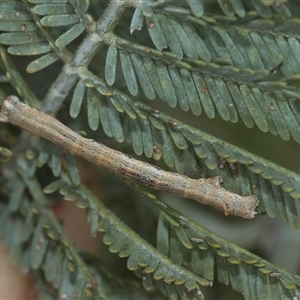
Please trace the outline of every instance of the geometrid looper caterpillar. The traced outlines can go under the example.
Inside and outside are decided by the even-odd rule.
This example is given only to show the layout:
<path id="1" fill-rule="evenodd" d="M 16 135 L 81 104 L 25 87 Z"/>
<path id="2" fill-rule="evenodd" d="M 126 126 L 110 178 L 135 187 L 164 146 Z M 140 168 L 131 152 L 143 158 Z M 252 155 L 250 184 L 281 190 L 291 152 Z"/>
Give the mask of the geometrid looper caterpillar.
<path id="1" fill-rule="evenodd" d="M 167 172 L 147 163 L 134 159 L 123 153 L 109 148 L 93 140 L 85 138 L 64 125 L 56 119 L 42 112 L 28 106 L 23 103 L 15 96 L 9 96 L 4 101 L 1 107 L 0 114 L 0 121 L 4 122 L 8 122 L 46 139 L 60 146 L 67 151 L 123 177 L 125 177 L 155 189 L 172 193 L 181 197 L 193 199 L 202 203 L 215 207 L 224 211 L 225 215 L 234 215 L 249 219 L 253 218 L 256 214 L 255 209 L 258 204 L 258 198 L 254 195 L 245 197 L 229 192 L 220 185 L 219 178 L 197 179 L 192 179 L 186 176 L 171 172 Z"/>

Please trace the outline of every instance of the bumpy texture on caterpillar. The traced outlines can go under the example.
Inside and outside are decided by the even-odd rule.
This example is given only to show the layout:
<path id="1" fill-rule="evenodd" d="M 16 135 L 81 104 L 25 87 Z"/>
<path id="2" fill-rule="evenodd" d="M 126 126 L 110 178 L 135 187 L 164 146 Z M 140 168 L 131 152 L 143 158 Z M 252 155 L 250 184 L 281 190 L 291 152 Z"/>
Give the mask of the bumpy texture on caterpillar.
<path id="1" fill-rule="evenodd" d="M 233 215 L 249 219 L 253 218 L 256 214 L 255 209 L 258 204 L 257 196 L 253 195 L 245 197 L 229 192 L 220 185 L 220 178 L 210 178 L 192 179 L 186 176 L 171 172 L 167 172 L 147 163 L 134 159 L 123 153 L 109 148 L 104 145 L 93 140 L 84 138 L 64 125 L 56 119 L 42 112 L 28 106 L 23 103 L 15 96 L 8 96 L 2 104 L 0 114 L 0 121 L 10 123 L 22 128 L 32 133 L 42 137 L 60 146 L 67 151 L 71 153 L 106 169 L 123 177 L 128 178 L 152 188 L 162 191 L 166 191 L 185 198 L 189 198 L 214 207 L 223 210 L 226 215 Z"/>

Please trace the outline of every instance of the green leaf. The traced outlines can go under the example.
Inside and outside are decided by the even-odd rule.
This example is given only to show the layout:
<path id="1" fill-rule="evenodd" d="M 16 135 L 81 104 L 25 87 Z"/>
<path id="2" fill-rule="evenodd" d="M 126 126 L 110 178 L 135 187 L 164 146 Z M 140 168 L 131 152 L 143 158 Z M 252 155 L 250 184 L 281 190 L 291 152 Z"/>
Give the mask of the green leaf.
<path id="1" fill-rule="evenodd" d="M 156 245 L 158 250 L 162 253 L 166 255 L 170 254 L 169 253 L 169 225 L 165 218 L 161 215 L 160 215 L 158 220 L 157 231 L 157 238 Z"/>
<path id="2" fill-rule="evenodd" d="M 185 90 L 179 71 L 177 67 L 170 65 L 169 64 L 168 71 L 169 69 L 169 74 L 172 81 L 173 86 L 180 106 L 182 110 L 187 111 L 189 108 L 189 103 L 186 95 Z"/>
<path id="3" fill-rule="evenodd" d="M 175 106 L 176 108 L 177 101 L 175 92 L 172 86 L 172 84 L 171 79 L 169 75 L 168 70 L 164 64 L 159 61 L 156 61 L 156 66 L 159 80 L 162 87 L 165 98 L 169 106 L 174 108 Z"/>
<path id="4" fill-rule="evenodd" d="M 153 87 L 160 98 L 165 101 L 165 97 L 163 89 L 160 81 L 158 75 L 158 71 L 153 61 L 153 60 L 148 57 L 143 57 L 143 63 L 149 78 Z"/>
<path id="5" fill-rule="evenodd" d="M 199 18 L 202 17 L 202 16 L 204 12 L 204 8 L 201 0 L 187 0 L 187 2 L 191 9 L 194 15 Z"/>
<path id="6" fill-rule="evenodd" d="M 91 88 L 88 88 L 87 91 L 87 105 L 88 123 L 90 128 L 95 131 L 98 128 L 99 124 L 99 106 L 98 102 L 99 102 L 97 94 L 97 90 L 96 92 L 95 89 Z"/>
<path id="7" fill-rule="evenodd" d="M 209 93 L 208 89 L 205 82 L 199 73 L 193 72 L 192 75 L 194 80 L 195 86 L 197 90 L 199 96 L 201 100 L 201 103 L 205 112 L 209 118 L 214 118 L 215 116 L 215 112 L 212 100 Z"/>
<path id="8" fill-rule="evenodd" d="M 158 20 L 155 14 L 151 14 L 151 16 L 146 16 L 146 18 L 147 28 L 151 38 L 156 48 L 161 51 L 162 49 L 167 48 L 167 43 L 164 36 Z"/>
<path id="9" fill-rule="evenodd" d="M 65 4 L 61 3 L 63 4 L 55 3 L 57 4 L 48 4 L 36 5 L 33 9 L 36 14 L 43 15 L 49 15 L 49 12 L 51 12 L 51 15 L 68 14 L 72 12 L 73 10 L 72 6 L 71 5 L 66 3 Z"/>
<path id="10" fill-rule="evenodd" d="M 121 237 L 118 232 L 114 232 L 117 231 L 117 228 L 109 227 L 109 228 L 105 236 L 105 241 L 109 246 L 109 251 L 113 253 L 119 253 L 124 247 L 126 240 L 126 236 Z M 111 239 L 111 243 L 108 243 L 108 238 L 109 235 L 117 235 L 118 237 L 118 239 L 117 239 L 113 237 Z"/>
<path id="11" fill-rule="evenodd" d="M 29 33 L 37 31 L 37 28 L 35 24 L 30 22 L 26 22 L 18 21 L 14 22 L 6 21 L 0 21 L 0 29 L 1 31 L 16 32 L 27 32 Z"/>
<path id="12" fill-rule="evenodd" d="M 277 128 L 277 130 L 282 139 L 287 140 L 291 139 L 290 138 L 290 134 L 285 121 L 283 117 L 280 112 L 279 108 L 276 102 L 273 102 L 273 98 L 271 97 L 270 93 L 265 92 L 264 95 L 264 97 L 266 101 L 266 103 L 270 109 L 273 120 Z"/>
<path id="13" fill-rule="evenodd" d="M 137 270 L 139 266 L 138 265 L 138 259 L 140 254 L 140 250 L 142 250 L 138 247 L 133 246 L 131 250 L 131 253 L 129 257 L 128 256 L 127 264 L 127 268 L 132 271 L 135 270 Z"/>
<path id="14" fill-rule="evenodd" d="M 35 43 L 44 41 L 46 39 L 38 32 L 27 33 L 23 32 L 13 32 L 9 33 L 2 33 L 0 36 L 0 43 L 6 45 L 18 45 Z"/>
<path id="15" fill-rule="evenodd" d="M 279 35 L 275 37 L 275 40 L 278 47 L 283 54 L 286 59 L 286 62 L 290 67 L 295 74 L 300 73 L 300 65 L 297 60 L 296 60 L 294 55 L 293 52 L 289 46 L 289 45 L 285 39 L 281 36 Z"/>
<path id="16" fill-rule="evenodd" d="M 67 154 L 67 164 L 68 172 L 70 176 L 71 181 L 76 185 L 78 185 L 80 183 L 80 179 L 79 170 L 78 170 L 75 157 L 72 154 L 68 153 Z"/>
<path id="17" fill-rule="evenodd" d="M 117 101 L 119 104 L 121 108 L 122 109 L 119 109 L 120 112 L 124 112 L 125 111 L 128 116 L 132 119 L 137 119 L 137 115 L 133 109 L 132 109 L 130 105 L 128 105 L 126 97 L 122 96 L 122 94 L 117 94 L 115 98 L 110 98 L 115 107 L 116 107 L 114 101 Z"/>
<path id="18" fill-rule="evenodd" d="M 38 165 L 41 166 L 45 164 L 48 160 L 50 155 L 49 146 L 53 147 L 52 146 L 49 141 L 45 140 L 43 140 L 41 144 L 40 150 L 38 158 Z"/>
<path id="19" fill-rule="evenodd" d="M 183 28 L 187 35 L 199 57 L 201 59 L 206 62 L 210 62 L 211 60 L 211 55 L 205 44 L 199 35 L 199 34 L 196 30 L 191 23 L 182 21 L 182 24 Z M 196 3 L 198 2 L 194 1 L 190 0 L 191 3 Z"/>
<path id="20" fill-rule="evenodd" d="M 123 71 L 124 74 L 126 74 L 125 79 L 129 92 L 134 96 L 136 96 L 138 92 L 138 88 L 134 70 L 129 54 L 125 51 L 122 50 L 118 53 L 120 54 L 120 58 Z"/>
<path id="21" fill-rule="evenodd" d="M 79 20 L 78 16 L 75 14 L 59 14 L 61 15 L 46 16 L 41 19 L 41 21 L 40 21 L 43 26 L 50 27 L 64 26 L 73 24 L 78 22 Z"/>
<path id="22" fill-rule="evenodd" d="M 244 8 L 241 0 L 230 0 L 230 2 L 235 12 L 239 17 L 243 18 L 245 15 L 245 10 Z"/>
<path id="23" fill-rule="evenodd" d="M 105 69 L 105 78 L 108 85 L 110 86 L 114 84 L 115 80 L 116 71 L 117 57 L 118 52 L 116 47 L 112 45 L 111 45 L 108 50 L 106 58 Z"/>
<path id="24" fill-rule="evenodd" d="M 155 97 L 155 93 L 150 81 L 149 77 L 147 75 L 146 69 L 145 69 L 141 58 L 140 57 L 140 56 L 133 54 L 131 54 L 131 59 L 132 61 L 137 75 L 142 88 L 145 94 L 148 99 L 153 100 Z"/>
<path id="25" fill-rule="evenodd" d="M 174 158 L 175 154 L 173 146 L 172 148 L 173 142 L 171 138 L 164 129 L 163 131 L 160 131 L 161 135 L 162 147 L 163 156 L 164 160 L 168 167 L 173 167 L 174 165 Z"/>
<path id="26" fill-rule="evenodd" d="M 238 48 L 235 44 L 233 39 L 231 39 L 231 36 L 226 32 L 222 32 L 220 35 L 221 39 L 223 40 L 224 46 L 228 49 L 230 49 L 230 52 L 228 52 L 235 66 L 236 66 L 239 68 L 245 68 L 246 66 L 246 65 L 245 61 Z M 214 29 L 216 29 L 215 26 Z"/>
<path id="27" fill-rule="evenodd" d="M 163 28 L 163 30 L 162 31 L 165 38 L 167 44 L 170 49 L 178 58 L 178 59 L 182 59 L 183 57 L 183 52 L 180 44 L 177 38 L 177 36 L 172 27 L 168 19 L 165 15 L 158 13 L 157 16 L 157 18 L 160 24 L 161 28 Z"/>
<path id="28" fill-rule="evenodd" d="M 32 62 L 27 66 L 26 71 L 29 73 L 34 73 L 43 69 L 54 63 L 58 60 L 58 56 L 54 53 L 49 53 L 37 59 Z"/>
<path id="29" fill-rule="evenodd" d="M 31 266 L 34 270 L 38 268 L 42 263 L 44 259 L 45 253 L 46 253 L 49 241 L 46 239 L 44 234 L 41 222 L 39 222 L 34 232 L 34 235 L 31 246 Z"/>
<path id="30" fill-rule="evenodd" d="M 174 125 L 170 124 L 168 127 L 169 132 L 175 144 L 178 149 L 184 150 L 188 148 L 188 145 L 186 140 L 182 133 L 181 133 L 177 130 L 176 129 L 176 124 Z"/>
<path id="31" fill-rule="evenodd" d="M 115 110 L 113 105 L 110 100 L 109 102 L 108 100 L 108 114 L 111 126 L 111 130 L 114 137 L 118 142 L 123 142 L 124 140 L 124 136 L 121 121 L 120 114 Z"/>
<path id="32" fill-rule="evenodd" d="M 192 249 L 193 247 L 192 243 L 191 242 L 185 232 L 182 228 L 181 226 L 179 227 L 175 227 L 175 231 L 179 239 L 184 246 L 184 247 L 188 249 Z"/>
<path id="33" fill-rule="evenodd" d="M 25 187 L 24 183 L 21 181 L 19 180 L 14 183 L 14 185 L 15 189 L 13 191 L 10 196 L 9 203 L 9 210 L 13 212 L 18 210 L 21 204 L 22 199 L 24 195 L 24 191 Z"/>
<path id="34" fill-rule="evenodd" d="M 219 5 L 222 10 L 226 15 L 231 17 L 234 16 L 235 13 L 233 8 L 230 2 L 229 2 L 225 0 L 218 0 Z"/>
<path id="35" fill-rule="evenodd" d="M 21 56 L 28 55 L 34 55 L 43 54 L 51 51 L 51 48 L 47 42 L 42 42 L 40 43 L 28 44 L 21 45 L 11 46 L 8 48 L 8 52 L 13 55 L 17 55 Z"/>
<path id="36" fill-rule="evenodd" d="M 130 32 L 132 35 L 134 31 L 137 30 L 139 30 L 138 31 L 142 29 L 144 18 L 144 16 L 140 8 L 137 7 L 134 12 L 131 22 L 130 28 Z"/>
<path id="37" fill-rule="evenodd" d="M 204 78 L 207 88 L 207 89 L 211 96 L 217 108 L 220 115 L 223 119 L 227 121 L 230 120 L 230 114 L 225 104 L 223 99 L 220 94 L 218 89 L 213 78 L 209 76 L 205 76 Z"/>
<path id="38" fill-rule="evenodd" d="M 190 108 L 194 115 L 200 115 L 202 110 L 201 107 L 201 106 L 197 96 L 196 98 L 195 95 L 197 95 L 197 92 L 190 72 L 184 69 L 181 69 L 180 72 L 181 77 L 184 85 L 185 91 L 189 104 Z"/>
<path id="39" fill-rule="evenodd" d="M 60 48 L 62 48 L 69 44 L 77 38 L 85 29 L 85 27 L 81 24 L 77 24 L 75 25 L 63 34 L 55 41 L 55 45 Z"/>
<path id="40" fill-rule="evenodd" d="M 89 7 L 90 1 L 88 0 L 69 0 L 70 4 L 74 7 L 76 12 L 80 15 L 82 15 L 86 13 Z"/>
<path id="41" fill-rule="evenodd" d="M 121 113 L 124 113 L 125 112 L 124 105 L 123 106 L 124 102 L 123 102 L 121 97 L 110 97 L 109 99 L 113 105 L 116 110 Z M 120 99 L 121 101 L 118 100 Z"/>
<path id="42" fill-rule="evenodd" d="M 187 35 L 182 26 L 177 18 L 169 18 L 170 25 L 171 25 L 173 30 L 176 34 L 183 51 L 187 56 L 188 57 L 192 59 L 197 59 L 197 54 Z"/>
<path id="43" fill-rule="evenodd" d="M 260 110 L 256 100 L 255 99 L 252 95 L 250 90 L 247 86 L 243 85 L 240 86 L 240 91 L 244 98 L 248 97 L 247 98 L 247 100 L 246 105 L 251 115 L 255 121 L 260 130 L 264 131 L 262 132 L 267 132 L 268 130 L 268 125 L 264 115 L 262 114 L 261 110 Z"/>
<path id="44" fill-rule="evenodd" d="M 66 185 L 65 181 L 61 179 L 60 179 L 58 180 L 57 180 L 53 182 L 52 182 L 43 189 L 43 191 L 45 194 L 49 194 L 54 192 L 60 189 Z"/>
<path id="45" fill-rule="evenodd" d="M 151 158 L 153 155 L 153 139 L 152 137 L 150 124 L 148 120 L 146 118 L 145 120 L 141 120 L 141 127 L 143 146 L 143 150 L 146 157 Z"/>
<path id="46" fill-rule="evenodd" d="M 112 137 L 113 135 L 111 126 L 111 122 L 109 116 L 109 112 L 107 101 L 102 95 L 99 97 L 100 109 L 100 119 L 102 127 L 104 131 L 107 136 Z"/>
<path id="47" fill-rule="evenodd" d="M 89 213 L 88 218 L 90 222 L 90 232 L 92 237 L 96 237 L 97 230 L 99 221 L 99 216 L 98 212 L 94 209 L 90 209 Z"/>
<path id="48" fill-rule="evenodd" d="M 54 145 L 51 157 L 51 167 L 53 174 L 55 177 L 59 176 L 61 169 L 61 164 L 62 148 Z"/>
<path id="49" fill-rule="evenodd" d="M 84 95 L 85 95 L 86 87 L 82 81 L 80 80 L 79 80 L 74 91 L 72 101 L 70 107 L 70 115 L 72 118 L 76 118 L 78 115 L 80 111 Z"/>

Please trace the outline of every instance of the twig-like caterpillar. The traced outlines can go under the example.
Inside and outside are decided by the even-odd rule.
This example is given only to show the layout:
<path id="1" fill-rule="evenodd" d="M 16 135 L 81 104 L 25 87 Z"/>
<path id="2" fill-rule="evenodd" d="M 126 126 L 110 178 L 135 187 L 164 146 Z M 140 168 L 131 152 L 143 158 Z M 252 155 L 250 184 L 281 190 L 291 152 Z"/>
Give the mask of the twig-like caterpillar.
<path id="1" fill-rule="evenodd" d="M 220 185 L 218 177 L 206 179 L 192 179 L 186 176 L 171 172 L 167 172 L 147 163 L 132 158 L 118 151 L 109 148 L 93 140 L 85 138 L 64 125 L 56 119 L 46 114 L 28 106 L 23 103 L 15 96 L 9 96 L 4 101 L 1 107 L 0 116 L 0 121 L 10 123 L 20 127 L 32 133 L 42 137 L 60 146 L 67 151 L 119 175 L 133 180 L 155 189 L 172 193 L 181 197 L 193 199 L 202 203 L 215 207 L 224 211 L 225 215 L 234 215 L 249 219 L 253 218 L 256 214 L 255 209 L 258 204 L 257 196 L 253 195 L 245 197 L 229 192 Z"/>

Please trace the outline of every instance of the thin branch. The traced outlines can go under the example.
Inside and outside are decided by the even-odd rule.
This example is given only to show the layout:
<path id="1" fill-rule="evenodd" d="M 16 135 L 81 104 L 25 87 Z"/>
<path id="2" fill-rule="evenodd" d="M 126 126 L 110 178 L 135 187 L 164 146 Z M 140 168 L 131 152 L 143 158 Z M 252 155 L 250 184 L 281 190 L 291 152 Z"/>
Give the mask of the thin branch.
<path id="1" fill-rule="evenodd" d="M 104 34 L 114 29 L 123 13 L 124 13 L 128 6 L 127 1 L 112 1 L 108 7 L 104 12 L 97 23 L 90 26 L 90 31 L 77 50 L 72 61 L 66 63 L 62 71 L 52 85 L 44 99 L 42 105 L 42 110 L 51 114 L 56 114 L 63 102 L 74 86 L 78 78 L 77 69 L 80 66 L 86 66 L 104 43 Z"/>
<path id="2" fill-rule="evenodd" d="M 49 140 L 75 155 L 87 160 L 112 172 L 121 176 L 138 182 L 155 189 L 168 192 L 183 197 L 193 199 L 202 203 L 215 207 L 224 211 L 225 215 L 233 215 L 251 219 L 256 215 L 255 209 L 258 204 L 258 198 L 254 195 L 245 197 L 232 193 L 221 187 L 219 182 L 219 178 L 199 179 L 192 179 L 186 176 L 171 172 L 167 172 L 147 163 L 136 160 L 118 151 L 109 148 L 93 140 L 84 138 L 52 117 L 20 102 L 18 98 L 14 96 L 10 96 L 3 102 L 0 113 L 0 121 L 8 122 Z"/>

